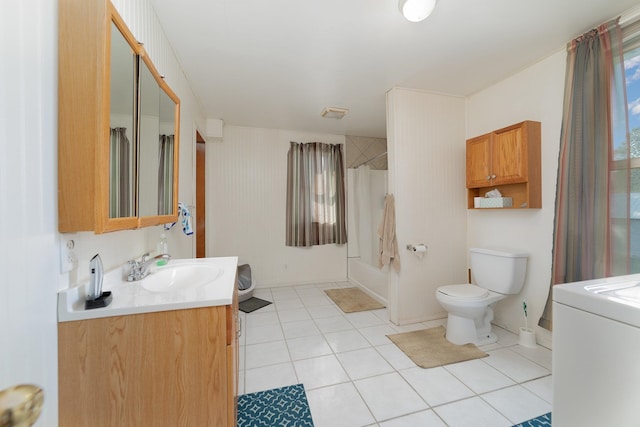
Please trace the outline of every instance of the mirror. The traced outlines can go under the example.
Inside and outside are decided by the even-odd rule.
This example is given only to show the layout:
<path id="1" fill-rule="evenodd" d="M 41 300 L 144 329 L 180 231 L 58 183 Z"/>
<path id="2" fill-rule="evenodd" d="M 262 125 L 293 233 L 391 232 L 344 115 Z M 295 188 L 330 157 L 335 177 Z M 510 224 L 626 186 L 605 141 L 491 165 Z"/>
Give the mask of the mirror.
<path id="1" fill-rule="evenodd" d="M 136 140 L 135 129 L 135 89 L 137 56 L 116 25 L 112 21 L 111 28 L 110 102 L 109 159 L 109 218 L 116 218 L 132 217 L 136 216 L 135 189 Z"/>
<path id="2" fill-rule="evenodd" d="M 158 179 L 159 157 L 159 145 L 158 141 L 159 129 L 160 88 L 146 62 L 141 61 L 139 76 L 139 149 L 139 210 L 140 216 L 153 216 L 158 214 Z"/>
<path id="3" fill-rule="evenodd" d="M 158 187 L 158 215 L 170 215 L 174 212 L 175 188 L 174 183 L 177 182 L 177 172 L 175 167 L 177 159 L 176 122 L 176 114 L 177 104 L 164 89 L 160 91 L 160 99 L 159 150 Z"/>
<path id="4" fill-rule="evenodd" d="M 156 78 L 155 68 L 145 58 L 140 62 L 139 85 L 139 217 L 146 217 L 170 215 L 174 214 L 175 199 L 174 194 L 175 190 L 174 181 L 177 177 L 175 164 L 177 159 L 176 122 L 176 115 L 177 103 L 174 96 L 162 80 Z"/>

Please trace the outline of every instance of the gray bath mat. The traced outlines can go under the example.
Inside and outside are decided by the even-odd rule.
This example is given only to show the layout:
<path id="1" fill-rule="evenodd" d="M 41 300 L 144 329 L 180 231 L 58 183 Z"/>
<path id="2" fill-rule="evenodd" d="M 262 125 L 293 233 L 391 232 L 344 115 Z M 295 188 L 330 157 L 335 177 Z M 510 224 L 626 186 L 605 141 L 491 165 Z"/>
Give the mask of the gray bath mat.
<path id="1" fill-rule="evenodd" d="M 245 301 L 239 302 L 239 310 L 246 313 L 250 313 L 254 311 L 273 303 L 256 297 L 253 297 Z"/>

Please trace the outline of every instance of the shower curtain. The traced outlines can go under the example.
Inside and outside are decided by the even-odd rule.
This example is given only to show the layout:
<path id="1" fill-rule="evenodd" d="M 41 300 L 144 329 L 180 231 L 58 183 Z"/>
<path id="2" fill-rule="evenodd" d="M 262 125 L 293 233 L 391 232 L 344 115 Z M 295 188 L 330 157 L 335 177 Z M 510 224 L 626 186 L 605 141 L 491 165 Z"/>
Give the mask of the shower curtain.
<path id="1" fill-rule="evenodd" d="M 382 303 L 386 304 L 388 291 L 388 273 L 379 269 L 377 265 L 379 239 L 377 233 L 377 229 L 382 219 L 384 203 L 384 197 L 387 191 L 387 170 L 371 170 L 369 166 L 361 166 L 356 169 L 348 169 L 348 212 L 349 216 L 348 265 L 348 275 L 349 281 L 360 286 L 368 293 Z"/>
<path id="2" fill-rule="evenodd" d="M 348 188 L 349 240 L 348 257 L 353 258 L 359 257 L 362 262 L 372 266 L 376 266 L 378 257 L 378 240 L 377 229 L 382 219 L 383 208 L 386 191 L 387 171 L 383 170 L 373 170 L 367 165 L 362 165 L 358 169 L 348 169 Z"/>
<path id="3" fill-rule="evenodd" d="M 363 262 L 373 265 L 374 258 L 372 233 L 373 227 L 372 222 L 370 174 L 370 167 L 367 165 L 363 165 L 355 170 L 354 177 L 355 182 L 354 187 L 355 192 L 354 197 L 354 212 L 357 226 L 356 227 L 358 251 Z"/>

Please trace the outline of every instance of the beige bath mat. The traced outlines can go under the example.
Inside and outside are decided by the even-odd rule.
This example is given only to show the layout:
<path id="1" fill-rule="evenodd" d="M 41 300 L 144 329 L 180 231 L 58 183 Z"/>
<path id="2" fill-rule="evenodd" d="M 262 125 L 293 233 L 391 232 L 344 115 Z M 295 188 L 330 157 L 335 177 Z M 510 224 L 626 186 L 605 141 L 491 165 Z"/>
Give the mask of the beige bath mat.
<path id="1" fill-rule="evenodd" d="M 340 307 L 343 312 L 348 313 L 372 310 L 384 308 L 384 306 L 361 290 L 355 287 L 348 288 L 342 288 L 325 290 L 325 293 Z"/>
<path id="2" fill-rule="evenodd" d="M 439 327 L 426 329 L 403 333 L 387 335 L 389 339 L 395 343 L 415 364 L 423 368 L 430 368 L 460 362 L 485 357 L 489 355 L 478 349 L 474 344 L 456 345 L 446 340 L 445 335 L 446 331 L 444 327 Z"/>

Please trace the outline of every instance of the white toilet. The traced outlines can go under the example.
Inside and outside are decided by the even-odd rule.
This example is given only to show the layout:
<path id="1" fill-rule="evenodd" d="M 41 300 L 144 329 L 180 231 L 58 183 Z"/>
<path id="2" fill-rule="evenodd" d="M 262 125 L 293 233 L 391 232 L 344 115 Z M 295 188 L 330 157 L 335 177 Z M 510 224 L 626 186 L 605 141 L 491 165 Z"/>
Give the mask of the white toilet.
<path id="1" fill-rule="evenodd" d="M 509 295 L 518 294 L 521 290 L 524 283 L 528 255 L 524 253 L 489 249 L 471 248 L 470 253 L 472 280 L 475 284 L 447 285 L 439 287 L 436 292 L 436 297 L 438 301 L 448 312 L 446 335 L 447 340 L 458 345 L 473 343 L 477 345 L 483 345 L 497 342 L 497 336 L 491 330 L 491 322 L 493 318 L 493 308 L 495 303 Z"/>

